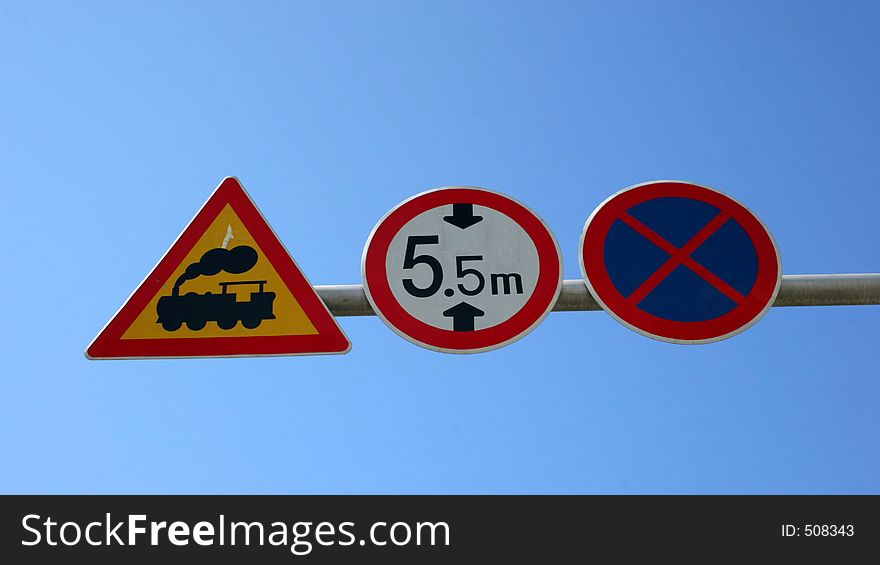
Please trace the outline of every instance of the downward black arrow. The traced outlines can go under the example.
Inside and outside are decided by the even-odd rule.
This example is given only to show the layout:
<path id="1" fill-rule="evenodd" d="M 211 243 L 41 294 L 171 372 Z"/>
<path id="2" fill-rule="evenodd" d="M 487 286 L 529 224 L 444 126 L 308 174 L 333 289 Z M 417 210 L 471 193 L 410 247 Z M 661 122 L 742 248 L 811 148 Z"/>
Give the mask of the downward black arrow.
<path id="1" fill-rule="evenodd" d="M 471 226 L 483 220 L 483 216 L 474 216 L 473 211 L 473 204 L 453 204 L 453 214 L 450 216 L 444 216 L 443 220 L 462 229 L 466 229 Z"/>
<path id="2" fill-rule="evenodd" d="M 474 319 L 477 317 L 482 317 L 485 313 L 481 310 L 465 302 L 461 302 L 443 312 L 443 316 L 453 318 L 453 331 L 474 331 Z"/>

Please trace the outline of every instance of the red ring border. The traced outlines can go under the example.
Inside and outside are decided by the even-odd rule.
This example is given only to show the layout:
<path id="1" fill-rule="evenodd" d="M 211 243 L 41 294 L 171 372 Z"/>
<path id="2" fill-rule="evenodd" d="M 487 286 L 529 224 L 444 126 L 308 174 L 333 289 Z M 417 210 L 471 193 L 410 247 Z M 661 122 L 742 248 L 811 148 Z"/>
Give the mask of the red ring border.
<path id="1" fill-rule="evenodd" d="M 733 198 L 714 189 L 680 181 L 655 181 L 627 188 L 610 197 L 597 208 L 586 222 L 582 235 L 579 252 L 582 274 L 592 295 L 606 311 L 626 326 L 651 338 L 674 343 L 698 344 L 719 341 L 740 333 L 754 324 L 766 313 L 775 299 L 781 283 L 781 258 L 773 237 L 757 216 Z M 680 197 L 699 200 L 729 213 L 744 229 L 755 247 L 758 257 L 758 276 L 754 286 L 743 302 L 733 310 L 717 318 L 698 322 L 678 322 L 654 316 L 629 303 L 616 288 L 608 275 L 604 260 L 605 239 L 614 221 L 631 208 L 646 201 L 664 197 Z"/>
<path id="2" fill-rule="evenodd" d="M 434 189 L 414 196 L 396 206 L 379 221 L 365 244 L 362 263 L 362 275 L 365 293 L 377 314 L 392 330 L 413 343 L 434 350 L 453 353 L 474 353 L 496 349 L 513 342 L 530 332 L 549 314 L 561 290 L 563 269 L 561 252 L 555 239 L 548 226 L 533 212 L 524 205 L 505 195 L 475 187 L 449 187 Z M 407 222 L 424 212 L 438 207 L 457 203 L 468 203 L 488 207 L 508 216 L 523 228 L 535 244 L 539 258 L 539 275 L 535 290 L 521 310 L 500 324 L 471 332 L 457 332 L 434 327 L 409 314 L 398 302 L 390 288 L 385 267 L 386 258 L 392 240 Z"/>

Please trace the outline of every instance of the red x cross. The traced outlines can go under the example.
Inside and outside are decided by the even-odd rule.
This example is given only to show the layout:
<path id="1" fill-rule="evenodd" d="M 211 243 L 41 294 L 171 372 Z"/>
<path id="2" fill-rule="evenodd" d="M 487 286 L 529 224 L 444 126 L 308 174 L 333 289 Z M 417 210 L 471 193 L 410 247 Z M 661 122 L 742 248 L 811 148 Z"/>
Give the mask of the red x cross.
<path id="1" fill-rule="evenodd" d="M 691 254 L 725 223 L 730 217 L 730 213 L 722 211 L 683 246 L 678 248 L 627 212 L 623 213 L 620 218 L 636 231 L 669 254 L 670 258 L 626 299 L 632 304 L 637 305 L 667 277 L 672 273 L 679 264 L 683 264 L 738 304 L 742 303 L 746 297 L 691 257 Z"/>

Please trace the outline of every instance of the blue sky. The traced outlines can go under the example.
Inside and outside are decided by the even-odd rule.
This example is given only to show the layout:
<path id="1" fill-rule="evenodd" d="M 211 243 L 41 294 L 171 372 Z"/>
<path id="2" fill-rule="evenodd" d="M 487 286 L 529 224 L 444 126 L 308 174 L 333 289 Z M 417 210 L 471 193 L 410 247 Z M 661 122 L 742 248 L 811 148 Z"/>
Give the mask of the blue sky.
<path id="1" fill-rule="evenodd" d="M 874 2 L 148 2 L 1 2 L 0 6 L 0 168 L 2 174 L 4 254 L 0 291 L 4 299 L 0 352 L 0 492 L 13 493 L 880 493 L 880 372 L 877 368 L 878 307 L 772 309 L 754 328 L 720 344 L 685 347 L 656 342 L 633 333 L 602 312 L 555 313 L 523 340 L 491 353 L 458 357 L 424 350 L 398 337 L 375 317 L 338 319 L 354 345 L 349 355 L 327 357 L 93 362 L 83 357 L 85 347 L 158 260 L 223 177 L 237 175 L 313 284 L 359 283 L 361 249 L 375 222 L 398 202 L 426 188 L 473 184 L 510 194 L 539 213 L 555 233 L 563 253 L 565 278 L 579 278 L 577 243 L 586 217 L 607 196 L 626 186 L 654 179 L 684 179 L 718 188 L 741 200 L 760 216 L 778 241 L 785 274 L 880 271 L 878 164 L 880 112 L 880 6 Z"/>

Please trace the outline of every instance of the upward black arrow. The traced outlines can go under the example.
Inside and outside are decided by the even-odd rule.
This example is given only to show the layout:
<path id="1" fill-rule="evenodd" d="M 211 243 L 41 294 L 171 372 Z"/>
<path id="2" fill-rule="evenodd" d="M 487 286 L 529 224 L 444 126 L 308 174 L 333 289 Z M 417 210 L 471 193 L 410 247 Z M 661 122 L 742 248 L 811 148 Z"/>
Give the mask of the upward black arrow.
<path id="1" fill-rule="evenodd" d="M 474 216 L 473 209 L 473 204 L 453 204 L 453 212 L 451 216 L 444 216 L 443 220 L 462 229 L 466 229 L 471 226 L 483 220 L 483 216 Z"/>
<path id="2" fill-rule="evenodd" d="M 443 316 L 453 318 L 453 331 L 475 331 L 474 321 L 475 317 L 482 317 L 485 313 L 481 310 L 473 306 L 466 302 L 461 302 L 443 312 Z"/>

